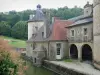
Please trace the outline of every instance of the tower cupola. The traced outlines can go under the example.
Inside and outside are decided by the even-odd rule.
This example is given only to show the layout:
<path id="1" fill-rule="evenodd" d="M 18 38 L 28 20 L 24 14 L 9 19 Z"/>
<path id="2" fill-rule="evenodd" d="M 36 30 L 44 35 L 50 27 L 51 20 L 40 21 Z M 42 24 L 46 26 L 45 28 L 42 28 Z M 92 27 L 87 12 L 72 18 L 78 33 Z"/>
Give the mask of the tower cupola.
<path id="1" fill-rule="evenodd" d="M 93 5 L 91 3 L 90 5 L 88 1 L 87 3 L 84 7 L 84 16 L 87 17 L 93 14 Z"/>
<path id="2" fill-rule="evenodd" d="M 41 5 L 39 3 L 37 6 L 37 9 L 41 9 Z"/>

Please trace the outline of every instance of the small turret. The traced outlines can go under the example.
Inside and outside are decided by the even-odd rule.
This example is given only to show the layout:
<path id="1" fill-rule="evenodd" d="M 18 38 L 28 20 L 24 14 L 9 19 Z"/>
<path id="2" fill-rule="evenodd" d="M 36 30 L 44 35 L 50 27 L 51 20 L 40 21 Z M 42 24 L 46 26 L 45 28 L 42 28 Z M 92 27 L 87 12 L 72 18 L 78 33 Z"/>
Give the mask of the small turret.
<path id="1" fill-rule="evenodd" d="M 90 6 L 89 1 L 87 1 L 87 4 L 83 7 L 86 8 L 91 6 L 91 4 Z"/>
<path id="2" fill-rule="evenodd" d="M 93 14 L 93 5 L 91 3 L 90 5 L 88 1 L 87 3 L 84 7 L 84 15 L 85 17 L 89 16 Z"/>
<path id="3" fill-rule="evenodd" d="M 37 10 L 36 8 L 36 13 L 34 15 L 30 15 L 30 17 L 28 21 L 28 40 L 33 37 L 36 36 L 37 32 L 44 24 L 45 17 L 43 12 L 41 8 L 41 5 L 39 4 L 36 6 Z"/>

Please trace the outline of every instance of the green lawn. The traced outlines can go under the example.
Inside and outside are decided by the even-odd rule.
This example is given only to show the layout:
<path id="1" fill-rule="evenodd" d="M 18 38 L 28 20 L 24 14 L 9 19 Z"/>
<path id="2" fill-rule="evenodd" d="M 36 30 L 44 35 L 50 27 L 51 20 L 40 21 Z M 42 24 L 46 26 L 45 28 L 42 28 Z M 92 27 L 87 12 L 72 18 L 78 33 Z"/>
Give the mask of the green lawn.
<path id="1" fill-rule="evenodd" d="M 74 60 L 70 59 L 65 59 L 62 61 L 67 62 L 72 62 Z"/>
<path id="2" fill-rule="evenodd" d="M 10 45 L 14 47 L 21 48 L 25 48 L 26 46 L 26 41 L 18 39 L 10 38 L 12 37 L 0 36 L 2 37 L 6 40 L 8 40 Z"/>

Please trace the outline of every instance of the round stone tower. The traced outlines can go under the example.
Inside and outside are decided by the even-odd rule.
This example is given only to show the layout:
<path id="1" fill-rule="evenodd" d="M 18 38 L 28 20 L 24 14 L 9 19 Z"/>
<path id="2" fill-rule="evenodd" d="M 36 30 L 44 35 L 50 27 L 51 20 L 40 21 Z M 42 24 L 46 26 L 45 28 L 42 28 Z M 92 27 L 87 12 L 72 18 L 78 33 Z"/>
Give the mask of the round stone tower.
<path id="1" fill-rule="evenodd" d="M 93 50 L 94 58 L 94 66 L 100 69 L 100 0 L 94 0 L 93 5 L 93 31 L 94 45 L 94 52 Z"/>

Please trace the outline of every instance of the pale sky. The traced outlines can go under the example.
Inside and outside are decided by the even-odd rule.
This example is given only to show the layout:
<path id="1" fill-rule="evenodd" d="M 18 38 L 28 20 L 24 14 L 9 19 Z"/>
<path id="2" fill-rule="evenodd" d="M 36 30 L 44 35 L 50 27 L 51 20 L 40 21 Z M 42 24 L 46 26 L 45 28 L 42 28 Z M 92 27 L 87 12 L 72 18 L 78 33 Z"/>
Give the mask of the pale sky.
<path id="1" fill-rule="evenodd" d="M 42 5 L 42 8 L 57 8 L 67 6 L 70 8 L 74 7 L 76 5 L 79 7 L 83 8 L 83 7 L 87 2 L 88 1 L 91 3 L 89 4 L 94 3 L 92 1 L 94 0 L 0 0 L 0 12 L 4 12 L 11 11 L 11 10 L 20 11 L 28 9 L 33 9 L 31 10 L 36 9 L 36 5 L 38 4 Z"/>

